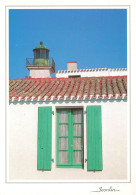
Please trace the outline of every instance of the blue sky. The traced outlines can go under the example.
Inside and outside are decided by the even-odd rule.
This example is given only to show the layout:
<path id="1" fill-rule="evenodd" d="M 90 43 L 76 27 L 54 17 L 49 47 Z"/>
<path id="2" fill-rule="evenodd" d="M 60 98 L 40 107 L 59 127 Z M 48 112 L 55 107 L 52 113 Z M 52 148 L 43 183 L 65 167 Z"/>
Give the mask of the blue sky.
<path id="1" fill-rule="evenodd" d="M 107 67 L 110 68 L 127 68 L 127 10 L 125 9 L 10 9 L 9 12 L 9 78 L 22 78 L 29 76 L 29 72 L 26 68 L 25 62 L 26 58 L 33 58 L 33 49 L 42 41 L 47 48 L 51 50 L 49 54 L 54 59 L 56 66 L 56 70 L 67 70 L 67 62 L 72 61 L 77 61 L 78 65 L 78 69 Z"/>

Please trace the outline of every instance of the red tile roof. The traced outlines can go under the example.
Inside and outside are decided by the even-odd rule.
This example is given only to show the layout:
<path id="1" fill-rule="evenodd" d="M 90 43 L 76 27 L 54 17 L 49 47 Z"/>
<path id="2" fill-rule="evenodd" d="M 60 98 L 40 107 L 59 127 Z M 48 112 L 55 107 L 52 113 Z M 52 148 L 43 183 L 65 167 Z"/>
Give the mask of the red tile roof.
<path id="1" fill-rule="evenodd" d="M 18 100 L 24 100 L 27 96 L 27 100 L 43 100 L 52 98 L 55 99 L 66 99 L 67 95 L 67 99 L 94 98 L 98 99 L 96 98 L 111 97 L 116 98 L 117 96 L 122 98 L 123 96 L 127 96 L 127 76 L 111 76 L 109 77 L 90 77 L 82 78 L 84 77 L 72 78 L 41 78 L 33 79 L 35 78 L 15 79 L 10 79 L 9 82 L 9 95 L 10 101 L 13 97 L 13 99 Z"/>

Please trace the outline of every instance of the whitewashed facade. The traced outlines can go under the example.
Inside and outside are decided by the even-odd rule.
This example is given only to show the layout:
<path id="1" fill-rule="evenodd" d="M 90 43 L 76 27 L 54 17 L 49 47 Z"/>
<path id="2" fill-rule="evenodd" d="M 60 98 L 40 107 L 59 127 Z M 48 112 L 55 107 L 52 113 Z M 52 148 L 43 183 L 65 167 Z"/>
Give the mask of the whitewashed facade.
<path id="1" fill-rule="evenodd" d="M 106 101 L 93 101 L 95 102 L 87 101 L 76 101 L 66 102 L 62 101 L 58 102 L 48 102 L 38 103 L 39 102 L 11 103 L 9 106 L 9 121 L 8 125 L 9 145 L 9 179 L 12 180 L 65 180 L 87 180 L 91 181 L 96 180 L 127 180 L 128 176 L 128 170 L 127 168 L 128 164 L 127 160 L 128 156 L 127 150 L 128 146 L 128 142 L 127 140 L 128 136 L 127 123 L 128 123 L 127 116 L 127 105 L 126 100 L 108 100 Z M 87 172 L 87 163 L 84 162 L 84 169 L 80 169 L 56 168 L 56 109 L 62 107 L 82 107 L 85 111 L 87 105 L 101 105 L 102 109 L 102 143 L 103 165 L 103 171 Z M 52 116 L 52 158 L 55 160 L 52 163 L 52 171 L 37 171 L 37 144 L 38 122 L 38 107 L 41 107 L 52 106 L 54 113 Z M 86 114 L 84 114 L 84 159 L 88 158 L 87 157 L 87 147 L 86 138 L 87 134 L 86 129 Z"/>
<path id="2" fill-rule="evenodd" d="M 128 123 L 127 99 L 124 95 L 121 99 L 117 97 L 113 99 L 110 95 L 108 98 L 98 99 L 86 99 L 85 97 L 81 99 L 65 99 L 67 98 L 61 99 L 59 97 L 56 100 L 52 98 L 50 100 L 40 101 L 40 96 L 37 102 L 32 97 L 31 100 L 20 101 L 21 97 L 14 101 L 14 98 L 11 99 L 8 109 L 8 138 L 9 142 L 8 173 L 8 177 L 9 181 L 15 180 L 18 181 L 23 180 L 45 181 L 52 180 L 56 181 L 61 180 L 65 181 L 70 180 L 94 181 L 121 180 L 126 181 L 128 178 L 128 134 L 129 136 Z M 56 163 L 56 133 L 57 129 L 56 124 L 56 110 L 59 108 L 82 108 L 83 110 L 84 128 L 84 169 L 68 168 L 57 168 Z M 85 162 L 85 159 L 87 159 L 87 138 L 86 115 L 85 111 L 86 111 L 87 106 L 96 106 L 101 105 L 102 117 L 102 155 L 103 171 L 87 171 L 87 162 Z M 54 113 L 52 116 L 52 150 L 51 155 L 54 160 L 51 164 L 51 171 L 45 171 L 37 170 L 37 139 L 38 133 L 38 107 L 47 107 L 51 106 Z M 63 75 L 57 75 L 58 77 Z M 67 77 L 67 73 L 65 76 Z"/>

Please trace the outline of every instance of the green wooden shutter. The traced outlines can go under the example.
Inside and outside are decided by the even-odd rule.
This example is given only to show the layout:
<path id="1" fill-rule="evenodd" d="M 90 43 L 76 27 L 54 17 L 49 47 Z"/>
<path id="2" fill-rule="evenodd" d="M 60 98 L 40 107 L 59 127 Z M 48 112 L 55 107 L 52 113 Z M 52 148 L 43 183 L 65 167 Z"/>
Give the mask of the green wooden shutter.
<path id="1" fill-rule="evenodd" d="M 87 169 L 90 170 L 102 170 L 102 136 L 101 119 L 101 106 L 87 106 Z"/>
<path id="2" fill-rule="evenodd" d="M 38 170 L 51 170 L 51 140 L 52 122 L 52 107 L 39 107 L 38 110 Z"/>

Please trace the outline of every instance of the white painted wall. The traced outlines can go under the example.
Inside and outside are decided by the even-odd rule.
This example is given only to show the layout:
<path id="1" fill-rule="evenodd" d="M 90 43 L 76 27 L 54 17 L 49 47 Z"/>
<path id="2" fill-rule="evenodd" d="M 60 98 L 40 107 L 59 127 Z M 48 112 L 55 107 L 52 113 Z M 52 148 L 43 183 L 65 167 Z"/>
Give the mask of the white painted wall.
<path id="1" fill-rule="evenodd" d="M 92 72 L 92 69 L 87 71 L 87 69 L 82 69 L 84 70 L 78 70 L 74 72 L 75 71 L 68 71 L 70 72 L 64 71 L 59 71 L 56 73 L 56 77 L 59 78 L 66 78 L 70 76 L 79 75 L 82 77 L 94 77 L 109 76 L 120 76 L 127 75 L 127 69 L 122 70 L 118 69 L 111 69 L 103 70 L 97 69 L 99 70 L 94 69 Z"/>
<path id="2" fill-rule="evenodd" d="M 68 62 L 67 65 L 67 70 L 77 70 L 77 62 Z"/>
<path id="3" fill-rule="evenodd" d="M 8 135 L 8 180 L 33 180 L 37 181 L 44 180 L 74 180 L 91 181 L 95 180 L 99 181 L 106 180 L 127 180 L 128 176 L 127 175 L 127 155 L 128 157 L 127 151 L 129 150 L 127 144 L 127 103 L 121 100 L 120 102 L 115 101 L 113 102 L 92 102 L 88 101 L 84 102 L 71 102 L 67 103 L 63 102 L 49 103 L 46 102 L 42 103 L 23 103 L 22 105 L 19 103 L 15 104 L 11 103 L 8 109 L 8 129 L 7 133 Z M 86 110 L 86 105 L 101 105 L 102 109 L 102 133 L 103 167 L 103 171 L 89 172 L 87 170 L 87 163 L 85 163 L 84 169 L 62 168 L 56 168 L 56 114 L 52 115 L 52 158 L 54 158 L 54 163 L 52 162 L 52 171 L 37 171 L 37 144 L 38 122 L 38 106 L 52 106 L 55 113 L 57 107 L 66 107 L 70 106 L 74 107 L 81 106 Z M 86 135 L 86 114 L 84 114 L 84 158 L 87 158 Z"/>
<path id="4" fill-rule="evenodd" d="M 29 70 L 30 72 L 30 76 L 33 78 L 51 78 L 51 73 L 50 69 L 48 70 L 49 69 L 42 70 L 44 69 L 31 69 Z"/>

